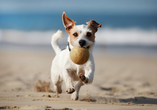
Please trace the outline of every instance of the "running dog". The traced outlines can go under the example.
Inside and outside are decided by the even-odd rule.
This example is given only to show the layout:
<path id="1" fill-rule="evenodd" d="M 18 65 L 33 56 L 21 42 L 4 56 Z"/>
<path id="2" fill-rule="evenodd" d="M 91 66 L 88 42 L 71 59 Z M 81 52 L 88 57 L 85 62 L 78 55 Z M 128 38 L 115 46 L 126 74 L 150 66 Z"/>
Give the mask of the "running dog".
<path id="1" fill-rule="evenodd" d="M 57 94 L 62 93 L 61 85 L 64 80 L 66 87 L 66 91 L 68 94 L 72 94 L 71 97 L 72 100 L 78 100 L 79 96 L 79 91 L 81 86 L 87 84 L 89 84 L 93 82 L 95 68 L 94 59 L 92 54 L 92 50 L 95 43 L 95 34 L 97 31 L 100 26 L 102 25 L 93 20 L 87 22 L 87 25 L 81 24 L 83 25 L 76 25 L 76 21 L 75 23 L 73 20 L 66 16 L 65 12 L 63 12 L 62 17 L 62 21 L 65 28 L 65 29 L 69 35 L 68 40 L 68 44 L 66 48 L 67 49 L 61 50 L 58 45 L 58 41 L 59 39 L 64 37 L 63 32 L 59 30 L 53 35 L 51 40 L 51 44 L 56 54 L 52 62 L 51 71 L 51 79 L 52 81 Z M 89 50 L 90 56 L 88 60 L 85 64 L 81 65 L 78 65 L 72 62 L 70 58 L 70 52 L 71 50 L 74 46 L 83 47 L 88 49 Z M 75 81 L 77 81 L 75 85 L 72 83 Z"/>

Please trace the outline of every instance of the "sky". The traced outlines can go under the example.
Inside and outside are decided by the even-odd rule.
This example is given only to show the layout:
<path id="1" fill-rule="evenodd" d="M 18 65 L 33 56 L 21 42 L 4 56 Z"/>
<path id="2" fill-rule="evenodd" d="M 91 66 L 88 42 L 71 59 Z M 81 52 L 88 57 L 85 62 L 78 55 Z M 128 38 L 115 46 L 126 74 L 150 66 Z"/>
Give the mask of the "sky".
<path id="1" fill-rule="evenodd" d="M 52 0 L 0 0 L 0 13 L 33 13 L 48 12 L 46 13 L 57 12 L 62 13 L 63 11 L 70 12 L 74 12 L 74 13 L 78 12 L 87 13 L 85 12 L 92 13 L 115 13 L 139 13 L 153 14 L 157 14 L 157 0 L 76 0 Z"/>

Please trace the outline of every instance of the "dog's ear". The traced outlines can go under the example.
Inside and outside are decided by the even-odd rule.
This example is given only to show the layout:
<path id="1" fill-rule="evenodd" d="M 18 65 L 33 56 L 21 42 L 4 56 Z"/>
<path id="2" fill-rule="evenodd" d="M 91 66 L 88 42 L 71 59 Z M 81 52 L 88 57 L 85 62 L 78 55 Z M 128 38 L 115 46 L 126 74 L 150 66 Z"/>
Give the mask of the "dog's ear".
<path id="1" fill-rule="evenodd" d="M 101 28 L 101 24 L 100 24 L 93 20 L 92 20 L 88 22 L 87 21 L 88 26 L 94 29 L 95 32 L 97 32 L 97 30 L 100 26 Z"/>
<path id="2" fill-rule="evenodd" d="M 64 26 L 66 30 L 67 31 L 68 31 L 73 28 L 73 26 L 77 23 L 75 22 L 71 19 L 66 16 L 65 12 L 63 12 L 62 17 L 62 21 Z"/>

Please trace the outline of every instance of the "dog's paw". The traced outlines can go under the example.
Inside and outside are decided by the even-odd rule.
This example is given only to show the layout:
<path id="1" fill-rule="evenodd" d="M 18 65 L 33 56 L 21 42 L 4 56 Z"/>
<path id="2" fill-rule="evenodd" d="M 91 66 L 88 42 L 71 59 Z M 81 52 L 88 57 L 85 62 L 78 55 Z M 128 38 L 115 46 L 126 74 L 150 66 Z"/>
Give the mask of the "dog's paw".
<path id="1" fill-rule="evenodd" d="M 71 96 L 71 100 L 78 100 L 78 96 L 76 92 L 74 92 Z"/>
<path id="2" fill-rule="evenodd" d="M 86 83 L 88 83 L 88 79 L 82 74 L 80 74 L 79 77 L 80 81 Z"/>
<path id="3" fill-rule="evenodd" d="M 74 92 L 76 90 L 73 88 L 69 88 L 65 91 L 69 94 L 70 94 Z"/>

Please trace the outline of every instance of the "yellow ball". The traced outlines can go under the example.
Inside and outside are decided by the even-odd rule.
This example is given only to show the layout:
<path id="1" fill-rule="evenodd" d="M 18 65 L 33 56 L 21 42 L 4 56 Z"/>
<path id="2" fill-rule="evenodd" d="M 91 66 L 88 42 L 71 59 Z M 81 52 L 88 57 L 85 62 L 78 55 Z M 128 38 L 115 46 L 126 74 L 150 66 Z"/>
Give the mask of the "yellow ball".
<path id="1" fill-rule="evenodd" d="M 76 64 L 80 65 L 86 63 L 88 61 L 89 57 L 89 52 L 87 48 L 85 48 L 76 46 L 73 48 L 72 49 L 70 53 L 70 57 L 72 61 Z"/>

